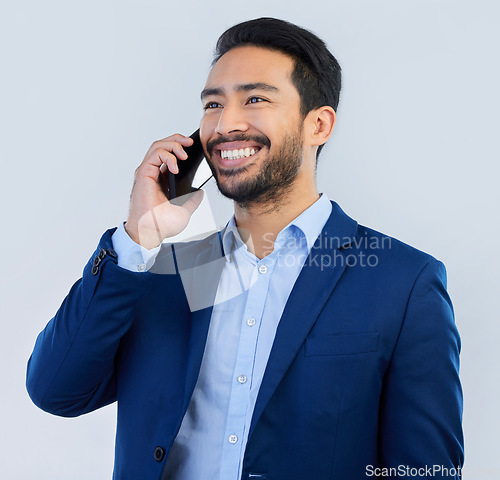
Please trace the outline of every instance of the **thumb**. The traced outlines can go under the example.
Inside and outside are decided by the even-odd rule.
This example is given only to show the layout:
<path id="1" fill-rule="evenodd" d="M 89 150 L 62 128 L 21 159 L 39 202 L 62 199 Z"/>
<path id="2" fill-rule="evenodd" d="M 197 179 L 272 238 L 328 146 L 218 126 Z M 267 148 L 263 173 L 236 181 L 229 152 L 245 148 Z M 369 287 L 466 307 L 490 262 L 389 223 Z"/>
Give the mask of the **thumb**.
<path id="1" fill-rule="evenodd" d="M 204 191 L 200 189 L 193 192 L 184 196 L 188 199 L 182 204 L 182 208 L 188 211 L 189 215 L 191 216 L 201 203 L 204 197 Z"/>

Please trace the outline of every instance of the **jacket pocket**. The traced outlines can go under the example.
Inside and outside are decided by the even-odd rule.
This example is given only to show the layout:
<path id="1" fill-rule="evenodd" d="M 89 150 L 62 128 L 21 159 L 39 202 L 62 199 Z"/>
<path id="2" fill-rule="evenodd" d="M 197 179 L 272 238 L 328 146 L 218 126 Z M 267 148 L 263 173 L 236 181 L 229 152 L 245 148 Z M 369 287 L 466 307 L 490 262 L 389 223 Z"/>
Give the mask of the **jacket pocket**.
<path id="1" fill-rule="evenodd" d="M 327 335 L 319 337 L 312 337 L 306 338 L 305 345 L 305 356 L 321 356 L 344 355 L 350 355 L 374 352 L 378 351 L 379 343 L 379 332 L 368 332 L 364 333 L 349 334 L 333 335 Z"/>

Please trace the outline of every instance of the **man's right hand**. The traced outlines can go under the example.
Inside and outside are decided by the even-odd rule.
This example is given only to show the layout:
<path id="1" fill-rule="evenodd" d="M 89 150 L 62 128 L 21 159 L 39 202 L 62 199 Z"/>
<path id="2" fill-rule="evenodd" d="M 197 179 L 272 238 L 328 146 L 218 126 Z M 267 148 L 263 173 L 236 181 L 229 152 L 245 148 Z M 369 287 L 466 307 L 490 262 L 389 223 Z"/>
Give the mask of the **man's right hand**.
<path id="1" fill-rule="evenodd" d="M 162 189 L 159 181 L 160 175 L 166 174 L 167 169 L 174 174 L 178 173 L 177 160 L 187 160 L 187 155 L 183 148 L 192 145 L 194 139 L 179 134 L 175 134 L 157 141 L 152 144 L 140 166 L 135 170 L 134 183 L 130 199 L 129 216 L 125 225 L 125 230 L 134 242 L 148 249 L 158 246 L 166 238 L 175 236 L 186 228 L 192 215 L 203 199 L 203 191 L 199 190 L 186 196 L 187 200 L 182 203 L 176 200 L 175 204 L 169 201 Z"/>

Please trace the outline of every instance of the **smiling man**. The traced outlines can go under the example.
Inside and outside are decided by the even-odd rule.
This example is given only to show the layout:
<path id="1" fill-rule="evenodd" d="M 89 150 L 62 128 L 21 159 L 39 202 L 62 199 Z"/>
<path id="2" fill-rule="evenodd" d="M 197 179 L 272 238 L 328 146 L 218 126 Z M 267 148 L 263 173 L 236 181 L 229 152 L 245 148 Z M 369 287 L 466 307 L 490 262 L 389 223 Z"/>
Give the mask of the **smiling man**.
<path id="1" fill-rule="evenodd" d="M 200 124 L 200 140 L 220 192 L 234 201 L 234 214 L 224 229 L 203 239 L 182 244 L 170 244 L 167 239 L 184 230 L 204 193 L 198 190 L 180 202 L 169 202 L 159 182 L 166 169 L 175 174 L 193 140 L 178 133 L 153 143 L 136 172 L 127 222 L 104 233 L 91 259 L 56 314 L 38 338 L 28 365 L 27 388 L 34 402 L 44 410 L 61 416 L 77 416 L 118 401 L 118 414 L 114 479 L 182 480 L 315 479 L 356 480 L 372 477 L 410 477 L 459 478 L 463 460 L 462 399 L 458 370 L 460 344 L 442 263 L 425 253 L 357 223 L 316 188 L 316 166 L 319 153 L 333 131 L 340 90 L 340 67 L 323 42 L 309 31 L 278 19 L 262 18 L 235 25 L 219 38 L 212 67 L 201 96 L 204 111 Z"/>
<path id="2" fill-rule="evenodd" d="M 301 169 L 303 154 L 302 147 L 303 119 L 300 112 L 300 96 L 291 79 L 294 63 L 291 57 L 280 52 L 251 46 L 235 47 L 221 57 L 212 70 L 201 96 L 205 111 L 201 124 L 201 139 L 207 146 L 209 163 L 222 193 L 236 202 L 236 206 L 241 212 L 250 210 L 258 205 L 266 210 L 277 210 L 291 203 L 285 198 L 293 190 L 302 206 L 310 206 L 318 197 L 314 182 L 315 149 L 310 144 L 306 160 Z M 325 106 L 322 116 L 327 117 L 319 138 L 321 143 L 330 135 L 336 115 L 332 107 Z M 248 149 L 243 155 L 233 156 L 234 150 Z M 313 128 L 312 120 L 308 119 Z M 273 153 L 269 152 L 272 145 Z"/>

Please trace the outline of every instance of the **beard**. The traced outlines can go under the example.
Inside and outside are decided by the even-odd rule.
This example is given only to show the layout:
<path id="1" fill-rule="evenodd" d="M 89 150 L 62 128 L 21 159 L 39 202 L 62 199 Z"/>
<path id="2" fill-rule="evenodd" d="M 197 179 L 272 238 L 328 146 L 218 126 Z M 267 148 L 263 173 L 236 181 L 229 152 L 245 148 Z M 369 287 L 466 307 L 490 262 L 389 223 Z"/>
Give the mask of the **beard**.
<path id="1" fill-rule="evenodd" d="M 242 208 L 247 208 L 252 205 L 268 205 L 272 209 L 278 206 L 292 188 L 302 162 L 303 155 L 302 146 L 302 126 L 300 125 L 297 133 L 287 133 L 277 152 L 272 155 L 268 153 L 263 160 L 259 171 L 251 175 L 246 175 L 252 165 L 228 169 L 217 168 L 209 161 L 207 162 L 216 180 L 219 191 L 226 197 L 234 201 Z"/>

